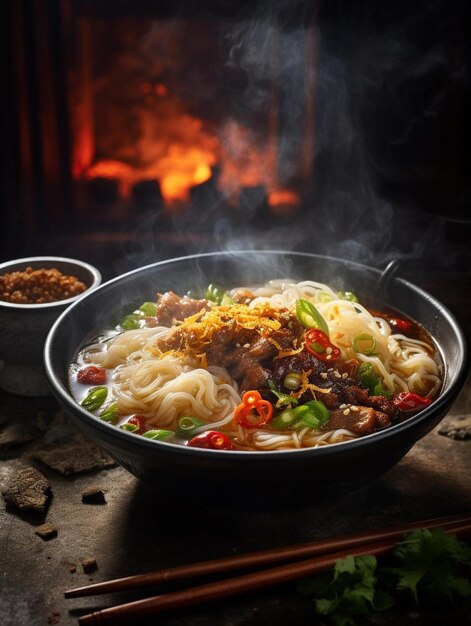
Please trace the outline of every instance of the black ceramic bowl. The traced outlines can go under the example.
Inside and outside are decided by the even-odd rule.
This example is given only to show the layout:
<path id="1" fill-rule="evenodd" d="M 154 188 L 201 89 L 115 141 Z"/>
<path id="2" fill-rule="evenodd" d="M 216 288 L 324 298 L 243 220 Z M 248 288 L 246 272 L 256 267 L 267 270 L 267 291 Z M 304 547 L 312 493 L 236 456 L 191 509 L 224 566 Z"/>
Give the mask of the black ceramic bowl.
<path id="1" fill-rule="evenodd" d="M 277 251 L 212 253 L 159 262 L 128 273 L 106 283 L 67 309 L 55 323 L 48 336 L 45 347 L 45 367 L 52 390 L 65 411 L 79 428 L 133 474 L 147 481 L 191 484 L 195 490 L 200 481 L 223 482 L 268 494 L 290 492 L 304 485 L 313 493 L 356 487 L 374 479 L 396 464 L 416 442 L 434 428 L 446 414 L 464 382 L 466 371 L 466 350 L 463 334 L 450 312 L 433 297 L 407 281 L 394 277 L 394 271 L 384 272 L 348 261 L 315 255 Z M 145 301 L 154 299 L 156 293 L 172 290 L 182 295 L 190 289 L 204 288 L 212 281 L 227 287 L 258 284 L 274 278 L 288 278 L 324 281 L 339 289 L 354 291 L 362 301 L 381 307 L 392 307 L 418 321 L 431 333 L 439 348 L 446 369 L 442 392 L 435 402 L 414 417 L 374 434 L 347 442 L 314 449 L 256 452 L 206 450 L 150 440 L 130 434 L 98 419 L 79 406 L 68 392 L 67 374 L 69 366 L 80 347 Z"/>

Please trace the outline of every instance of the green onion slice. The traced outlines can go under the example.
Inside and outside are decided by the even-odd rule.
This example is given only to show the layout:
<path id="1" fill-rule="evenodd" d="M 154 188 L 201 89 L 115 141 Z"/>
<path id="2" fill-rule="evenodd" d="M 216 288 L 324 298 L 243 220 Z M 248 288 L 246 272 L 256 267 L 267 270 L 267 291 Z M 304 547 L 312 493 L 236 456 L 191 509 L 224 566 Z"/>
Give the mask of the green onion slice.
<path id="1" fill-rule="evenodd" d="M 302 375 L 297 372 L 289 372 L 284 378 L 283 383 L 284 387 L 293 391 L 298 389 L 301 384 L 302 380 Z"/>
<path id="2" fill-rule="evenodd" d="M 301 426 L 307 426 L 314 429 L 320 429 L 328 422 L 330 415 L 329 410 L 321 401 L 313 400 L 298 408 L 306 408 L 306 411 L 301 414 Z"/>
<path id="3" fill-rule="evenodd" d="M 108 393 L 107 387 L 94 387 L 89 390 L 86 397 L 82 400 L 81 405 L 82 406 L 89 411 L 94 411 L 101 407 L 105 401 Z"/>
<path id="4" fill-rule="evenodd" d="M 391 391 L 386 387 L 382 381 L 379 381 L 374 387 L 372 391 L 371 395 L 385 396 L 385 397 L 390 399 L 393 395 Z"/>
<path id="5" fill-rule="evenodd" d="M 293 409 L 287 408 L 274 419 L 272 421 L 270 425 L 272 429 L 279 430 L 283 430 L 289 428 L 298 417 Z"/>
<path id="6" fill-rule="evenodd" d="M 313 304 L 302 298 L 297 300 L 296 307 L 296 316 L 299 322 L 306 328 L 317 328 L 323 331 L 329 337 L 329 329 L 325 320 Z"/>
<path id="7" fill-rule="evenodd" d="M 133 433 L 138 431 L 139 429 L 139 425 L 128 422 L 125 422 L 119 426 L 120 429 Z"/>
<path id="8" fill-rule="evenodd" d="M 136 313 L 131 314 L 127 315 L 123 318 L 119 324 L 120 327 L 125 330 L 132 330 L 140 328 L 141 324 L 142 316 Z"/>
<path id="9" fill-rule="evenodd" d="M 147 301 L 149 302 L 145 302 L 139 307 L 139 311 L 143 312 L 145 316 L 150 317 L 156 317 L 157 313 L 157 304 L 153 302 Z"/>
<path id="10" fill-rule="evenodd" d="M 176 431 L 178 435 L 185 438 L 193 435 L 194 431 L 199 427 L 206 423 L 202 420 L 193 416 L 184 416 L 179 419 Z"/>
<path id="11" fill-rule="evenodd" d="M 226 292 L 219 286 L 215 284 L 210 284 L 207 289 L 205 296 L 207 299 L 219 305 L 221 302 Z"/>
<path id="12" fill-rule="evenodd" d="M 372 364 L 367 362 L 361 364 L 359 370 L 359 374 L 360 380 L 364 386 L 371 390 L 379 383 L 379 379 L 375 372 L 374 368 Z"/>
<path id="13" fill-rule="evenodd" d="M 352 342 L 352 346 L 355 352 L 358 352 L 367 355 L 371 355 L 375 354 L 376 348 L 376 341 L 372 334 L 366 333 L 360 333 L 353 338 Z"/>
<path id="14" fill-rule="evenodd" d="M 235 304 L 235 300 L 227 293 L 224 293 L 224 294 L 221 300 L 221 305 L 224 306 L 229 306 Z"/>
<path id="15" fill-rule="evenodd" d="M 157 429 L 153 430 L 150 430 L 144 433 L 142 436 L 153 440 L 166 440 L 173 436 L 174 435 L 173 431 L 161 429 Z"/>
<path id="16" fill-rule="evenodd" d="M 99 417 L 103 420 L 109 422 L 114 422 L 116 419 L 118 415 L 118 407 L 116 402 L 115 402 L 111 404 L 100 413 Z"/>

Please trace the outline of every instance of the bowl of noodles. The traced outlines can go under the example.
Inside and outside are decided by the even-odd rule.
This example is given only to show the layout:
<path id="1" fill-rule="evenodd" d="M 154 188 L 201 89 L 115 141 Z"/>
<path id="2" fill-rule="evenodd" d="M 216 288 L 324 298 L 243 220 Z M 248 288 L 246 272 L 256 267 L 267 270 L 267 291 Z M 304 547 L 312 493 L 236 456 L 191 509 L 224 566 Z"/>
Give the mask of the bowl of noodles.
<path id="1" fill-rule="evenodd" d="M 362 485 L 387 471 L 445 416 L 465 380 L 467 364 L 464 337 L 452 314 L 438 301 L 409 282 L 364 265 L 318 255 L 277 251 L 210 253 L 154 263 L 111 280 L 77 302 L 63 313 L 49 333 L 45 348 L 45 367 L 52 391 L 75 424 L 133 474 L 147 481 L 185 486 L 189 479 L 233 484 L 245 491 L 263 486 L 274 493 L 292 490 L 294 485 L 315 487 L 316 492 Z"/>

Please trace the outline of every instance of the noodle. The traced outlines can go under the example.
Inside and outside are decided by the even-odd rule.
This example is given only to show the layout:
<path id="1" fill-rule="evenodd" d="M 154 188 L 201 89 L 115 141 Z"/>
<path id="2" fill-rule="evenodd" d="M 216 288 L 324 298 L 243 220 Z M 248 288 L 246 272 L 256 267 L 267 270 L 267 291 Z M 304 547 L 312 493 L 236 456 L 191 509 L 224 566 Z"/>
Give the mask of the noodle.
<path id="1" fill-rule="evenodd" d="M 271 281 L 258 288 L 237 288 L 227 294 L 229 301 L 241 294 L 250 294 L 245 303 L 221 305 L 188 299 L 180 302 L 194 307 L 193 313 L 173 322 L 172 327 L 157 324 L 116 332 L 83 349 L 71 371 L 71 385 L 78 402 L 91 390 L 79 390 L 76 383 L 77 371 L 91 365 L 109 372 L 109 393 L 105 407 L 116 406 L 116 425 L 122 426 L 130 416 L 137 415 L 145 421 L 146 429 L 165 429 L 175 434 L 173 441 L 180 443 L 178 432 L 180 420 L 187 415 L 199 420 L 192 432 L 194 437 L 214 430 L 228 435 L 238 449 L 275 450 L 323 446 L 356 438 L 359 433 L 344 426 L 357 415 L 384 419 L 386 408 L 393 416 L 393 400 L 403 393 L 434 397 L 441 387 L 440 369 L 435 359 L 435 349 L 424 337 L 393 332 L 384 314 L 375 315 L 357 301 L 345 299 L 328 285 L 313 281 L 297 282 L 285 279 Z M 265 375 L 258 387 L 278 415 L 288 407 L 295 408 L 311 400 L 329 405 L 327 425 L 314 426 L 312 420 L 292 428 L 236 423 L 236 410 L 243 402 L 243 393 L 253 372 Z M 308 332 L 303 330 L 296 318 L 296 306 L 301 300 L 312 304 L 325 322 L 329 334 L 323 337 L 331 345 L 332 359 L 318 347 L 306 354 Z M 299 372 L 300 387 L 274 398 L 267 385 L 267 376 L 280 377 L 284 367 L 304 362 L 308 357 L 315 366 Z M 371 390 L 367 393 L 358 375 L 364 363 L 382 386 L 379 401 Z M 358 406 L 335 398 L 339 388 L 349 399 L 354 392 L 364 401 Z M 373 348 L 362 352 L 355 343 L 359 337 L 367 337 Z M 372 409 L 377 405 L 385 410 Z"/>

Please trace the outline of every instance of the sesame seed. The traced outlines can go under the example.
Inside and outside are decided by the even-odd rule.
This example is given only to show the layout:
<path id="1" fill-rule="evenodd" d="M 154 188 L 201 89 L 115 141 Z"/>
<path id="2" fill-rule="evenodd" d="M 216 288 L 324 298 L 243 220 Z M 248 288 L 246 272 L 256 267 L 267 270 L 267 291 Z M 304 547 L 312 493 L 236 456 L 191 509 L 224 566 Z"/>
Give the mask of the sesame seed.
<path id="1" fill-rule="evenodd" d="M 338 407 L 341 409 L 343 409 L 347 408 L 347 406 L 344 402 L 344 404 L 342 404 Z"/>
<path id="2" fill-rule="evenodd" d="M 333 368 L 330 368 L 326 371 L 331 372 L 333 371 Z"/>
<path id="3" fill-rule="evenodd" d="M 332 358 L 331 355 L 332 354 L 328 354 L 326 357 L 326 360 L 330 360 Z"/>
<path id="4" fill-rule="evenodd" d="M 332 354 L 332 349 L 331 347 L 327 347 L 326 352 L 328 354 Z"/>
<path id="5" fill-rule="evenodd" d="M 351 411 L 356 412 L 358 412 L 360 410 L 358 406 L 351 406 L 350 409 L 351 407 Z"/>
<path id="6" fill-rule="evenodd" d="M 346 408 L 343 412 L 343 415 L 347 416 L 347 414 L 348 416 L 350 412 L 350 408 Z"/>
<path id="7" fill-rule="evenodd" d="M 326 372 L 321 372 L 323 373 L 320 373 L 321 378 L 326 379 L 328 378 L 328 376 Z"/>
<path id="8" fill-rule="evenodd" d="M 241 347 L 241 344 L 240 343 L 236 343 L 236 347 L 239 348 Z"/>
<path id="9" fill-rule="evenodd" d="M 249 348 L 250 347 L 250 343 L 245 343 L 243 347 L 245 348 Z"/>
<path id="10" fill-rule="evenodd" d="M 340 377 L 341 379 L 341 377 L 340 373 L 336 370 L 335 372 L 334 370 L 334 376 L 339 379 Z"/>
<path id="11" fill-rule="evenodd" d="M 346 372 L 342 374 L 342 378 L 344 379 L 348 378 L 348 372 L 347 374 Z"/>

